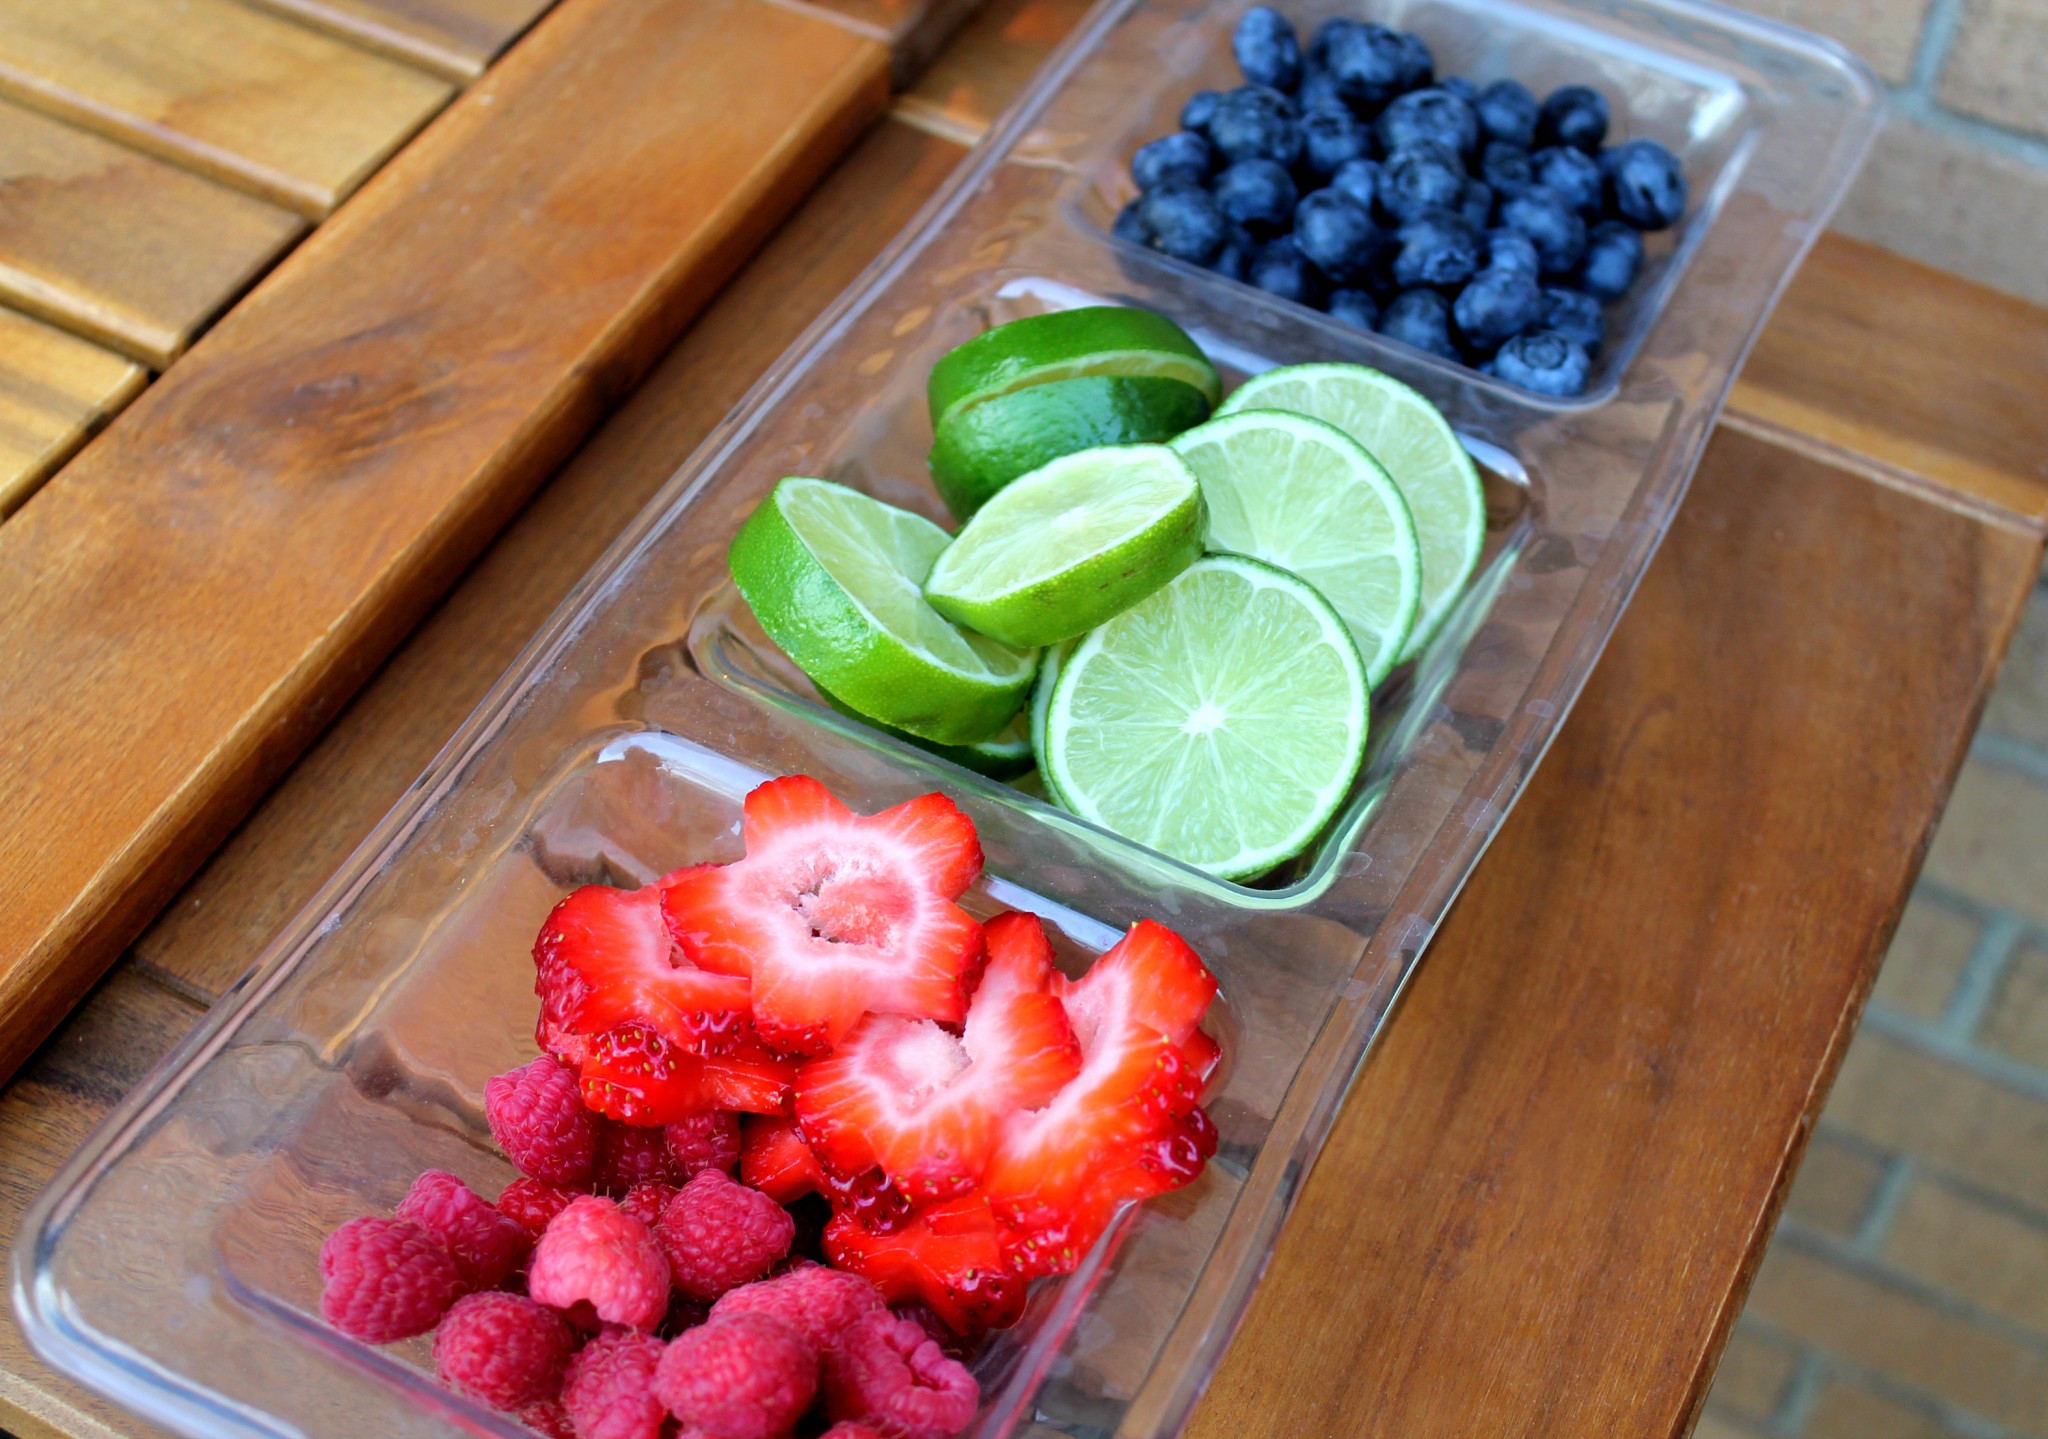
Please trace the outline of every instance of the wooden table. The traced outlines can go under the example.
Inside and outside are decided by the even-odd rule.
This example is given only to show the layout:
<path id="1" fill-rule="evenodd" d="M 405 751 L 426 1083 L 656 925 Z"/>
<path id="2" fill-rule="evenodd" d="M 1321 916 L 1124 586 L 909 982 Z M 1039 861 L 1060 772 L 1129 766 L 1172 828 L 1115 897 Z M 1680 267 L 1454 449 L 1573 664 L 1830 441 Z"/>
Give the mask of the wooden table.
<path id="1" fill-rule="evenodd" d="M 1680 517 L 1560 739 L 1476 873 L 1345 1105 L 1246 1322 L 1193 1422 L 1197 1436 L 1682 1436 L 1690 1426 L 2040 560 L 2048 495 L 2048 314 L 1870 249 L 1830 238 L 1798 279 L 1744 374 Z M 32 1193 L 385 811 L 606 543 L 782 348 L 912 214 L 1019 80 L 1079 13 L 1075 0 L 996 0 L 774 235 L 610 417 L 549 479 L 0 1097 L 0 1231 L 11 1235 Z M 141 1429 L 27 1357 L 10 1320 L 0 1322 L 0 1421 L 22 1435 L 113 1436 Z"/>

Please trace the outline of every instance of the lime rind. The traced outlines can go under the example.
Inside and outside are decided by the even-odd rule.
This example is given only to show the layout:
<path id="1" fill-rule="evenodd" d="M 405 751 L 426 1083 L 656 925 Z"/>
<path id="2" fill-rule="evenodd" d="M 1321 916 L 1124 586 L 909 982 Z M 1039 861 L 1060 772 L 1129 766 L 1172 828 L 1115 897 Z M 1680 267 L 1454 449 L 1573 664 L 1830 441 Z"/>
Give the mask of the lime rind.
<path id="1" fill-rule="evenodd" d="M 1044 647 L 1040 653 L 1040 667 L 1034 682 L 1028 709 L 1028 732 L 1033 753 L 1038 759 L 1041 781 L 1048 796 L 1054 803 L 1063 804 L 1045 766 L 1046 743 L 1045 724 L 1062 661 L 1075 642 L 1067 641 Z"/>
<path id="2" fill-rule="evenodd" d="M 950 745 L 928 740 L 866 714 L 819 686 L 819 694 L 833 710 L 882 733 L 970 771 L 998 780 L 1010 780 L 1032 769 L 1035 763 L 1028 708 L 1019 711 L 1006 725 L 989 738 L 969 744 Z"/>
<path id="3" fill-rule="evenodd" d="M 1182 380 L 1196 387 L 1212 406 L 1221 394 L 1220 376 L 1198 346 L 1175 322 L 1154 312 L 1133 307 L 1089 306 L 1026 317 L 986 330 L 947 353 L 933 367 L 927 383 L 928 411 L 935 431 L 956 411 L 1034 385 L 1089 375 L 1153 376 Z"/>

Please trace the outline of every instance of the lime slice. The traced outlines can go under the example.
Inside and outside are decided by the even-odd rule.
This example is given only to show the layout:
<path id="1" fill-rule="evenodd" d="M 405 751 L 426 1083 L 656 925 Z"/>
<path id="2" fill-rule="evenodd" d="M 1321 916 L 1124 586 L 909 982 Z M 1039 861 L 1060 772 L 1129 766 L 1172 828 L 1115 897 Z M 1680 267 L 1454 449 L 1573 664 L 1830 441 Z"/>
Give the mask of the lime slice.
<path id="1" fill-rule="evenodd" d="M 1083 376 L 1109 375 L 1170 377 L 1195 386 L 1213 406 L 1221 391 L 1219 376 L 1205 355 L 1176 323 L 1149 310 L 1099 305 L 1040 314 L 995 327 L 955 348 L 936 363 L 928 379 L 928 402 L 934 431 L 954 412 L 1030 386 Z"/>
<path id="2" fill-rule="evenodd" d="M 1082 634 L 1141 601 L 1194 562 L 1201 554 L 1205 512 L 1200 487 L 1187 466 L 1165 445 L 1137 445 L 1093 449 L 1060 458 L 1009 485 L 976 514 L 933 565 L 923 591 L 934 610 L 964 627 L 1022 649 L 1050 644 Z"/>
<path id="3" fill-rule="evenodd" d="M 1065 657 L 1047 714 L 1041 770 L 1068 809 L 1106 828 L 1227 880 L 1255 876 L 1306 848 L 1343 800 L 1362 760 L 1368 725 L 1368 694 L 1363 666 L 1341 616 L 1315 589 L 1297 576 L 1240 555 L 1206 556 L 1160 591 L 1079 641 Z"/>
<path id="4" fill-rule="evenodd" d="M 1400 491 L 1377 461 L 1345 433 L 1320 421 L 1282 411 L 1246 409 L 1222 416 L 1182 435 L 1171 444 L 1198 477 L 1209 512 L 1206 548 L 1261 559 L 1306 579 L 1338 610 L 1358 647 L 1370 686 L 1377 686 L 1390 673 L 1415 622 L 1421 589 L 1421 560 L 1413 520 Z"/>
<path id="5" fill-rule="evenodd" d="M 1218 410 L 1223 414 L 1252 408 L 1284 410 L 1322 420 L 1346 432 L 1383 465 L 1408 500 L 1423 560 L 1420 614 L 1399 658 L 1403 662 L 1418 653 L 1432 638 L 1477 565 L 1485 530 L 1484 496 L 1475 467 L 1440 412 L 1425 397 L 1395 379 L 1367 367 L 1338 364 L 1311 364 L 1271 370 L 1246 382 Z"/>
<path id="6" fill-rule="evenodd" d="M 1039 384 L 955 411 L 938 427 L 929 460 L 933 481 L 952 512 L 964 520 L 1013 480 L 1061 456 L 1094 447 L 1165 441 L 1209 417 L 1211 400 L 1183 380 L 1140 376 L 1092 376 Z"/>
<path id="7" fill-rule="evenodd" d="M 1030 736 L 1030 716 L 1028 710 L 1020 710 L 1002 729 L 988 739 L 965 745 L 946 745 L 925 739 L 863 713 L 822 688 L 819 693 L 832 708 L 883 733 L 971 771 L 999 780 L 1008 780 L 1031 770 L 1036 762 Z"/>
<path id="8" fill-rule="evenodd" d="M 1053 692 L 1064 657 L 1070 651 L 1073 642 L 1068 641 L 1045 647 L 1040 652 L 1040 664 L 1027 711 L 1031 749 L 1038 762 L 1041 787 L 1050 801 L 1056 804 L 1064 804 L 1046 777 L 1042 761 L 1046 751 L 1045 726 Z"/>
<path id="9" fill-rule="evenodd" d="M 936 524 L 839 485 L 808 478 L 784 478 L 740 527 L 728 555 L 734 581 L 765 631 L 814 682 L 858 711 L 921 737 L 948 744 L 971 744 L 992 735 L 1018 713 L 1035 670 L 1035 656 L 976 634 L 963 633 L 925 604 L 920 586 L 950 539 Z"/>

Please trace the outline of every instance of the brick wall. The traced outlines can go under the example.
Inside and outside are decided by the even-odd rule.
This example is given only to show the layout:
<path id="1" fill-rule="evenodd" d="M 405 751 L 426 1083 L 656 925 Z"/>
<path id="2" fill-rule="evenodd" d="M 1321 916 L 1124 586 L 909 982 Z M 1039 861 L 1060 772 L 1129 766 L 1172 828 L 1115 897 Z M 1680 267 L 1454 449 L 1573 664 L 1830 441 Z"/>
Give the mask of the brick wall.
<path id="1" fill-rule="evenodd" d="M 2036 594 L 1822 1119 L 1709 1397 L 1696 1439 L 2048 1439 L 2048 586 Z M 2048 37 L 2048 0 L 2029 0 L 2043 34 Z"/>
<path id="2" fill-rule="evenodd" d="M 1742 8 L 1828 34 L 1862 56 L 1892 88 L 1891 118 L 1836 226 L 1847 233 L 2048 304 L 2048 250 L 2040 239 L 2048 211 L 2048 0 L 1739 0 Z"/>

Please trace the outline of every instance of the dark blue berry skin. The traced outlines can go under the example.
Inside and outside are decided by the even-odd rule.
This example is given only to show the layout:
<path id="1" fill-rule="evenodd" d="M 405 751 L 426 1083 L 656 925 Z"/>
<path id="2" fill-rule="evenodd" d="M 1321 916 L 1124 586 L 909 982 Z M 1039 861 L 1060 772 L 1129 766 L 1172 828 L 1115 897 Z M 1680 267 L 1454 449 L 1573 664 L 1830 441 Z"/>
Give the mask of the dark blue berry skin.
<path id="1" fill-rule="evenodd" d="M 1405 93 L 1388 105 L 1375 122 L 1375 134 L 1383 153 L 1391 154 L 1425 140 L 1446 144 L 1461 155 L 1470 155 L 1476 150 L 1479 132 L 1477 118 L 1471 106 L 1443 89 L 1432 87 Z"/>
<path id="2" fill-rule="evenodd" d="M 1458 211 L 1475 230 L 1484 230 L 1491 216 L 1495 200 L 1493 190 L 1481 180 L 1466 179 Z"/>
<path id="3" fill-rule="evenodd" d="M 1258 249 L 1258 243 L 1240 227 L 1232 231 L 1208 267 L 1216 273 L 1230 279 L 1243 282 L 1249 280 L 1251 263 Z"/>
<path id="4" fill-rule="evenodd" d="M 1545 329 L 1525 333 L 1506 342 L 1492 361 L 1492 372 L 1502 379 L 1547 396 L 1566 398 L 1582 393 L 1590 373 L 1590 359 L 1585 350 L 1575 342 Z"/>
<path id="5" fill-rule="evenodd" d="M 1201 134 L 1207 139 L 1207 132 L 1216 108 L 1222 97 L 1220 92 L 1209 90 L 1201 90 L 1192 95 L 1184 105 L 1179 118 L 1181 129 Z"/>
<path id="6" fill-rule="evenodd" d="M 1624 295 L 1634 283 L 1644 261 L 1644 246 L 1640 232 L 1622 221 L 1604 221 L 1592 227 L 1588 235 L 1584 259 L 1575 280 L 1578 286 L 1591 296 L 1604 301 L 1613 301 Z"/>
<path id="7" fill-rule="evenodd" d="M 1479 233 L 1458 214 L 1439 212 L 1403 224 L 1396 234 L 1397 247 L 1391 271 L 1394 284 L 1404 289 L 1422 286 L 1454 288 L 1467 282 L 1479 269 Z"/>
<path id="8" fill-rule="evenodd" d="M 1569 85 L 1556 90 L 1544 100 L 1538 118 L 1536 140 L 1542 146 L 1563 144 L 1591 153 L 1598 151 L 1606 136 L 1609 124 L 1609 106 L 1604 96 L 1592 88 L 1581 85 Z"/>
<path id="9" fill-rule="evenodd" d="M 1681 165 L 1668 149 L 1652 140 L 1640 139 L 1625 142 L 1602 156 L 1598 165 L 1606 184 L 1606 200 L 1612 212 L 1641 230 L 1660 230 L 1676 224 L 1685 212 L 1689 188 Z"/>
<path id="10" fill-rule="evenodd" d="M 1404 91 L 1423 88 L 1435 83 L 1434 58 L 1427 46 L 1417 35 L 1407 32 L 1396 32 L 1403 59 L 1401 86 Z"/>
<path id="11" fill-rule="evenodd" d="M 1543 275 L 1564 275 L 1576 268 L 1585 254 L 1587 242 L 1587 228 L 1583 219 L 1557 196 L 1540 187 L 1504 202 L 1499 209 L 1501 227 L 1522 233 L 1534 244 Z"/>
<path id="12" fill-rule="evenodd" d="M 1329 186 L 1304 197 L 1296 209 L 1293 239 L 1301 252 L 1338 284 L 1363 279 L 1386 237 L 1374 223 L 1370 211 L 1349 194 Z"/>
<path id="13" fill-rule="evenodd" d="M 1350 111 L 1335 76 L 1325 69 L 1310 69 L 1295 94 L 1296 101 L 1304 116 L 1323 110 Z"/>
<path id="14" fill-rule="evenodd" d="M 1378 162 L 1368 159 L 1357 159 L 1342 165 L 1331 178 L 1331 187 L 1348 194 L 1370 210 L 1377 201 L 1384 180 L 1384 167 Z"/>
<path id="15" fill-rule="evenodd" d="M 1448 359 L 1456 360 L 1460 357 L 1451 337 L 1451 305 L 1442 295 L 1429 290 L 1410 290 L 1400 295 L 1389 304 L 1381 315 L 1378 327 L 1380 333 L 1396 340 Z"/>
<path id="16" fill-rule="evenodd" d="M 1556 194 L 1574 209 L 1589 216 L 1597 213 L 1602 203 L 1602 163 L 1582 151 L 1566 146 L 1554 146 L 1537 152 L 1530 160 L 1535 181 Z"/>
<path id="17" fill-rule="evenodd" d="M 1147 192 L 1168 184 L 1199 184 L 1205 180 L 1213 168 L 1214 154 L 1209 143 L 1202 135 L 1183 129 L 1153 141 L 1141 147 L 1134 155 L 1131 164 L 1132 175 L 1141 190 Z"/>
<path id="18" fill-rule="evenodd" d="M 1578 344 L 1589 356 L 1596 355 L 1604 343 L 1606 332 L 1605 319 L 1598 299 L 1582 290 L 1560 287 L 1546 287 L 1542 292 L 1543 310 L 1535 326 L 1560 335 Z"/>
<path id="19" fill-rule="evenodd" d="M 1271 235 L 1289 226 L 1299 197 L 1290 171 L 1275 161 L 1254 158 L 1227 167 L 1214 181 L 1213 196 L 1223 214 L 1255 235 Z"/>
<path id="20" fill-rule="evenodd" d="M 1381 211 L 1394 223 L 1415 219 L 1431 211 L 1459 209 L 1463 201 L 1466 178 L 1454 152 L 1439 144 L 1424 144 L 1393 152 L 1382 166 L 1378 179 L 1377 196 Z"/>
<path id="21" fill-rule="evenodd" d="M 1484 235 L 1483 256 L 1485 269 L 1521 273 L 1534 281 L 1540 274 L 1541 270 L 1538 254 L 1532 241 L 1518 231 L 1496 228 Z"/>
<path id="22" fill-rule="evenodd" d="M 1174 184 L 1154 189 L 1145 195 L 1139 216 L 1152 236 L 1155 247 L 1173 257 L 1197 264 L 1207 264 L 1213 259 L 1228 237 L 1228 223 L 1209 192 L 1193 184 Z"/>
<path id="23" fill-rule="evenodd" d="M 1532 278 L 1509 270 L 1486 270 L 1475 277 L 1462 289 L 1452 309 L 1459 332 L 1474 349 L 1490 350 L 1536 323 L 1543 313 L 1543 292 Z"/>
<path id="24" fill-rule="evenodd" d="M 1285 99 L 1268 91 L 1247 86 L 1226 93 L 1219 102 L 1209 124 L 1210 139 L 1226 164 L 1251 159 L 1269 159 L 1291 167 L 1299 157 L 1302 137 L 1298 121 L 1288 113 Z"/>
<path id="25" fill-rule="evenodd" d="M 1480 94 L 1478 88 L 1465 76 L 1450 76 L 1443 78 L 1438 82 L 1439 86 L 1469 104 L 1476 105 Z"/>
<path id="26" fill-rule="evenodd" d="M 1112 233 L 1118 238 L 1140 245 L 1149 245 L 1152 237 L 1149 229 L 1143 220 L 1141 212 L 1145 201 L 1142 196 L 1128 203 L 1118 214 L 1112 226 Z"/>
<path id="27" fill-rule="evenodd" d="M 1301 165 L 1310 175 L 1326 180 L 1346 163 L 1366 156 L 1369 149 L 1368 131 L 1346 110 L 1320 110 L 1307 113 L 1300 122 L 1303 139 Z"/>
<path id="28" fill-rule="evenodd" d="M 1379 106 L 1404 91 L 1414 58 L 1397 33 L 1381 25 L 1332 21 L 1317 33 L 1325 48 L 1322 61 L 1335 78 L 1342 94 L 1355 106 Z"/>
<path id="29" fill-rule="evenodd" d="M 1248 275 L 1250 283 L 1281 298 L 1319 308 L 1327 301 L 1330 281 L 1303 253 L 1295 236 L 1283 236 L 1262 246 L 1252 259 Z"/>
<path id="30" fill-rule="evenodd" d="M 1303 57 L 1294 25 L 1272 8 L 1261 4 L 1246 12 L 1234 32 L 1232 46 L 1234 55 L 1247 81 L 1291 92 L 1300 83 L 1303 73 Z"/>
<path id="31" fill-rule="evenodd" d="M 1333 292 L 1328 299 L 1327 309 L 1332 316 L 1365 330 L 1375 329 L 1379 319 L 1379 307 L 1370 294 L 1359 289 L 1341 289 Z"/>
<path id="32" fill-rule="evenodd" d="M 1478 175 L 1501 199 L 1509 198 L 1526 192 L 1535 185 L 1533 165 L 1529 153 L 1521 147 L 1497 140 L 1487 142 L 1482 151 Z"/>
<path id="33" fill-rule="evenodd" d="M 1539 106 L 1533 94 L 1524 86 L 1514 80 L 1500 80 L 1489 85 L 1479 93 L 1474 108 L 1486 137 L 1527 150 L 1534 142 Z"/>

